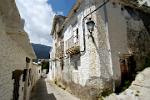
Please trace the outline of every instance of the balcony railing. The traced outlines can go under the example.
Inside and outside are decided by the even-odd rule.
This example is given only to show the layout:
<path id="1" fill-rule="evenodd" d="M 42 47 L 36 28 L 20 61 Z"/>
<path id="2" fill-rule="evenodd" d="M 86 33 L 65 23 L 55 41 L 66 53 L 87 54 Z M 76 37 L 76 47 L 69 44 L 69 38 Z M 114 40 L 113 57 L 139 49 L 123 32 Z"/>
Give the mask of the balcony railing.
<path id="1" fill-rule="evenodd" d="M 65 43 L 66 43 L 66 54 L 75 55 L 73 54 L 78 54 L 80 51 L 79 39 L 77 37 L 73 37 L 72 35 L 72 37 L 68 39 Z"/>
<path id="2" fill-rule="evenodd" d="M 60 42 L 60 44 L 56 49 L 56 57 L 60 59 L 62 59 L 64 56 L 64 42 Z"/>

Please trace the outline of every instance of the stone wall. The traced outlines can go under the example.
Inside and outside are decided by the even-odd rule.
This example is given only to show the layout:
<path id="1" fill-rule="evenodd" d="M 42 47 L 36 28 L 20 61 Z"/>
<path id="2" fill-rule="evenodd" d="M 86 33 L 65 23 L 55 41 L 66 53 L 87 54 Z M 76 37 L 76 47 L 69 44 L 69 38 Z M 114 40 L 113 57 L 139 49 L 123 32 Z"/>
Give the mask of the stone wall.
<path id="1" fill-rule="evenodd" d="M 83 30 L 85 27 L 85 33 L 84 31 L 85 37 L 85 44 L 86 48 L 85 51 L 80 53 L 78 57 L 72 57 L 74 56 L 69 57 L 65 54 L 67 57 L 63 59 L 65 63 L 63 73 L 63 83 L 66 87 L 67 90 L 71 91 L 71 92 L 79 97 L 84 100 L 95 100 L 102 94 L 108 93 L 112 91 L 112 81 L 111 77 L 112 73 L 111 62 L 108 46 L 107 36 L 103 36 L 99 35 L 99 33 L 97 29 L 97 27 L 101 26 L 103 30 L 101 30 L 101 35 L 106 34 L 105 22 L 100 24 L 96 21 L 98 20 L 95 13 L 94 13 L 86 18 L 84 24 L 82 18 L 87 15 L 91 11 L 95 9 L 94 2 L 91 0 L 89 2 L 87 1 L 83 1 L 80 6 L 78 10 L 71 18 L 66 25 L 62 34 L 64 34 L 64 41 L 68 41 L 66 40 L 73 35 L 73 30 L 74 28 L 78 28 L 79 32 L 80 50 L 83 51 L 84 46 L 83 35 Z M 96 28 L 95 26 L 94 31 L 91 36 L 86 27 L 86 23 L 91 16 L 92 16 L 92 21 L 93 19 L 96 24 Z M 79 65 L 77 70 L 75 70 L 73 62 L 74 64 L 79 58 L 80 65 Z M 66 51 L 66 44 L 64 44 L 64 51 Z M 102 41 L 104 42 L 102 46 Z M 101 40 L 101 42 L 98 41 Z M 106 57 L 105 58 L 105 59 L 102 58 Z"/>
<path id="2" fill-rule="evenodd" d="M 128 19 L 127 20 L 127 33 L 128 43 L 128 47 L 134 56 L 135 62 L 136 60 L 136 65 L 135 69 L 136 71 L 140 71 L 149 66 L 150 66 L 150 19 L 149 21 L 150 14 L 146 13 L 145 13 L 141 11 L 136 10 L 129 7 L 125 7 L 125 10 L 128 12 L 131 17 Z"/>
<path id="3" fill-rule="evenodd" d="M 149 60 L 148 56 L 149 54 L 149 27 L 149 23 L 148 19 L 149 15 L 138 11 L 133 8 L 130 9 L 119 2 L 113 1 L 108 2 L 105 6 L 103 0 L 92 0 L 86 1 L 83 0 L 78 8 L 67 22 L 62 32 L 64 35 L 64 52 L 67 48 L 65 43 L 73 34 L 73 30 L 78 27 L 79 33 L 80 49 L 81 51 L 78 58 L 70 56 L 65 53 L 63 74 L 61 82 L 66 86 L 66 89 L 70 91 L 84 100 L 96 100 L 99 96 L 108 94 L 118 86 L 120 85 L 121 79 L 120 57 L 126 54 L 130 54 L 134 56 L 137 64 L 137 68 L 146 61 Z M 94 31 L 91 35 L 86 28 L 86 23 L 90 17 L 95 23 Z M 103 5 L 100 9 L 93 13 L 83 20 L 84 17 L 96 8 L 101 5 Z M 74 63 L 79 59 L 80 64 L 77 70 L 74 69 Z M 133 52 L 135 48 L 139 51 L 137 53 Z M 85 52 L 84 49 L 84 37 L 85 39 Z M 147 60 L 142 61 L 143 58 Z"/>
<path id="4" fill-rule="evenodd" d="M 113 73 L 114 73 L 113 76 L 114 79 L 120 80 L 121 73 L 120 72 L 120 64 L 119 59 L 120 61 L 120 56 L 125 54 L 129 54 L 133 56 L 136 63 L 136 67 L 135 65 L 132 65 L 132 69 L 136 69 L 134 70 L 138 71 L 142 70 L 144 67 L 148 67 L 149 65 L 149 48 L 150 43 L 149 26 L 150 23 L 148 19 L 149 18 L 149 14 L 144 11 L 146 9 L 141 10 L 137 10 L 137 8 L 132 7 L 121 4 L 118 2 L 111 2 L 107 4 L 108 22 L 108 26 L 109 38 L 111 50 L 112 59 Z"/>
<path id="5" fill-rule="evenodd" d="M 104 50 L 99 50 L 100 53 L 102 58 L 101 61 L 104 61 L 102 65 L 109 69 L 105 70 L 111 73 L 111 70 L 113 70 L 113 79 L 116 83 L 116 86 L 120 84 L 121 78 L 120 59 L 121 56 L 125 54 L 129 54 L 134 56 L 134 59 L 136 63 L 136 66 L 132 65 L 132 69 L 136 68 L 134 69 L 137 71 L 149 66 L 149 61 L 150 61 L 149 57 L 150 39 L 149 30 L 149 25 L 150 23 L 148 19 L 149 18 L 149 14 L 144 12 L 145 9 L 136 10 L 138 9 L 133 7 L 129 7 L 130 5 L 113 1 L 108 3 L 97 11 L 97 21 L 98 25 L 97 26 L 99 34 L 98 33 L 99 41 L 98 40 L 99 47 L 97 47 L 103 49 Z M 99 6 L 103 2 L 96 0 L 96 6 Z M 110 58 L 109 57 L 110 54 L 111 58 L 110 62 L 108 62 Z"/>

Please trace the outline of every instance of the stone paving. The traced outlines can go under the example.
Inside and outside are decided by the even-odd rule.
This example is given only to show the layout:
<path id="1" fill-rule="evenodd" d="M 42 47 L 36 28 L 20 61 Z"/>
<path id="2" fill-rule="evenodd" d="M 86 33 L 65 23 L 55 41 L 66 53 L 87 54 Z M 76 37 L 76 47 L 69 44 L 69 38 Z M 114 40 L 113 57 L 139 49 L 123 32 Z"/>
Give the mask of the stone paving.
<path id="1" fill-rule="evenodd" d="M 43 78 L 39 80 L 38 81 L 34 88 L 33 87 L 33 92 L 32 90 L 30 100 L 80 100 L 66 91 L 64 90 L 63 90 L 55 85 L 55 84 L 49 82 L 45 79 Z"/>

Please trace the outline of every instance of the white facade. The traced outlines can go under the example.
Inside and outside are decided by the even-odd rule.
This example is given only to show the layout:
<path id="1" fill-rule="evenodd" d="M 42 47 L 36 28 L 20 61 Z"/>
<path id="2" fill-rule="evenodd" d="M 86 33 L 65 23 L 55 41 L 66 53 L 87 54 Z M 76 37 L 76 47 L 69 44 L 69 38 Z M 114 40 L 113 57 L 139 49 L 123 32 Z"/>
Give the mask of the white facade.
<path id="1" fill-rule="evenodd" d="M 102 42 L 106 42 L 106 48 L 104 49 L 108 50 L 105 52 L 108 52 L 106 56 L 107 56 L 106 60 L 105 60 L 104 64 L 100 62 L 99 54 L 98 53 L 97 48 L 93 42 L 92 41 L 91 37 L 89 36 L 90 34 L 87 29 L 86 27 L 86 23 L 91 16 L 92 19 L 96 24 L 97 27 L 98 23 L 97 25 L 96 13 L 94 13 L 87 17 L 84 24 L 83 24 L 83 18 L 92 11 L 96 8 L 95 5 L 92 4 L 92 1 L 88 2 L 89 1 L 85 1 L 83 4 L 83 1 L 80 7 L 82 7 L 78 9 L 77 13 L 76 13 L 72 16 L 70 20 L 64 29 L 63 33 L 61 34 L 64 34 L 64 51 L 66 51 L 67 50 L 65 42 L 71 37 L 74 36 L 74 30 L 77 29 L 79 30 L 78 37 L 79 37 L 80 51 L 84 51 L 83 28 L 85 28 L 85 37 L 86 51 L 82 53 L 83 52 L 81 52 L 80 61 L 80 65 L 78 65 L 78 70 L 77 70 L 73 68 L 72 71 L 72 81 L 73 79 L 76 84 L 81 84 L 79 85 L 85 86 L 86 82 L 93 77 L 99 77 L 103 74 L 101 71 L 101 67 L 105 64 L 107 63 L 106 67 L 108 67 L 107 70 L 109 72 L 105 74 L 109 75 L 106 77 L 108 78 L 112 77 L 113 72 L 112 71 L 112 67 L 111 54 L 109 51 L 109 41 L 107 41 L 108 36 L 107 36 L 105 41 Z M 93 36 L 94 37 L 96 42 L 98 41 L 97 35 L 98 33 L 98 31 L 96 27 L 94 29 Z M 103 26 L 105 34 L 107 34 L 107 27 Z M 106 24 L 105 22 L 104 26 Z M 102 52 L 100 53 L 105 53 L 103 52 Z M 66 64 L 65 67 L 67 66 Z M 82 26 L 84 25 L 84 27 Z M 68 57 L 67 59 L 69 59 Z M 71 66 L 73 66 L 72 64 Z M 105 68 L 104 70 L 106 70 Z"/>
<path id="2" fill-rule="evenodd" d="M 105 2 L 102 0 L 82 0 L 81 2 L 79 0 L 72 10 L 62 26 L 58 32 L 58 33 L 63 35 L 64 47 L 64 56 L 63 60 L 65 65 L 61 71 L 62 75 L 61 76 L 61 81 L 74 92 L 73 93 L 79 96 L 84 98 L 83 90 L 86 94 L 87 90 L 88 92 L 85 97 L 87 100 L 88 96 L 92 97 L 91 94 L 95 94 L 101 92 L 100 90 L 106 91 L 109 90 L 113 90 L 120 85 L 123 74 L 122 67 L 136 67 L 133 65 L 122 65 L 121 59 L 122 55 L 126 61 L 129 56 L 133 55 L 132 47 L 130 47 L 130 43 L 137 43 L 137 41 L 133 42 L 138 36 L 132 34 L 140 34 L 141 31 L 144 35 L 149 33 L 144 33 L 146 31 L 145 28 L 143 18 L 138 16 L 142 14 L 144 18 L 147 18 L 146 15 L 144 17 L 144 9 L 142 13 L 137 8 L 134 12 L 132 6 L 123 4 L 117 1 L 111 1 Z M 67 51 L 70 44 L 70 38 L 74 37 L 74 43 L 79 42 L 80 50 L 79 54 L 69 55 Z M 94 31 L 90 34 L 87 28 L 86 23 L 90 18 L 95 22 Z M 55 73 L 57 78 L 61 72 L 55 70 L 60 70 L 60 65 L 56 66 L 56 62 L 53 66 L 51 63 L 51 67 L 55 67 L 53 71 L 52 69 L 52 73 Z M 57 41 L 55 41 L 53 47 L 56 52 L 56 48 Z M 53 50 L 52 55 L 56 53 Z M 146 42 L 142 44 L 148 45 Z M 96 91 L 92 91 L 93 87 Z M 100 9 L 94 10 L 99 7 Z M 76 29 L 78 31 L 76 34 Z M 87 89 L 92 88 L 91 90 Z M 139 63 L 137 60 L 137 64 Z M 141 47 L 136 47 L 139 48 Z"/>
<path id="3" fill-rule="evenodd" d="M 36 58 L 31 45 L 29 42 L 29 39 L 26 32 L 23 30 L 22 19 L 21 19 L 14 0 L 1 0 L 0 3 L 0 51 L 1 49 L 0 54 L 0 100 L 29 100 L 30 92 L 32 86 L 31 84 L 29 85 L 26 83 L 31 83 L 31 79 L 27 78 L 31 76 L 29 71 L 30 68 L 33 72 L 32 67 L 32 59 L 34 59 Z M 25 75 L 24 70 L 27 70 L 26 75 Z M 36 75 L 32 75 L 32 76 L 34 79 Z M 25 79 L 24 75 L 25 76 L 27 77 Z M 28 62 L 27 60 L 28 57 Z"/>
<path id="4" fill-rule="evenodd" d="M 56 75 L 56 68 L 55 55 L 56 52 L 55 45 L 56 42 L 54 40 L 53 43 L 52 50 L 50 54 L 49 67 L 48 79 L 51 79 L 49 80 L 54 81 L 56 77 L 55 73 Z"/>

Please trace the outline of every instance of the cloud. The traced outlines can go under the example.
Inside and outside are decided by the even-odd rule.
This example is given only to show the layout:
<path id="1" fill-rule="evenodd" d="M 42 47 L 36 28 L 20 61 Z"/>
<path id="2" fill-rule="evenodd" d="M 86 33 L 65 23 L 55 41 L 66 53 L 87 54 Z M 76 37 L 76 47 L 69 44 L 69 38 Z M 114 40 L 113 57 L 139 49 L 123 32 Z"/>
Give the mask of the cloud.
<path id="1" fill-rule="evenodd" d="M 51 6 L 52 5 L 47 4 L 48 0 L 16 0 L 16 3 L 19 10 L 21 16 L 25 21 L 25 26 L 24 28 L 27 33 L 28 33 L 30 40 L 30 42 L 42 44 L 47 45 L 52 45 L 52 40 L 49 34 L 50 34 L 51 29 L 54 15 L 56 14 L 53 10 Z M 59 13 L 61 13 L 60 11 Z"/>

